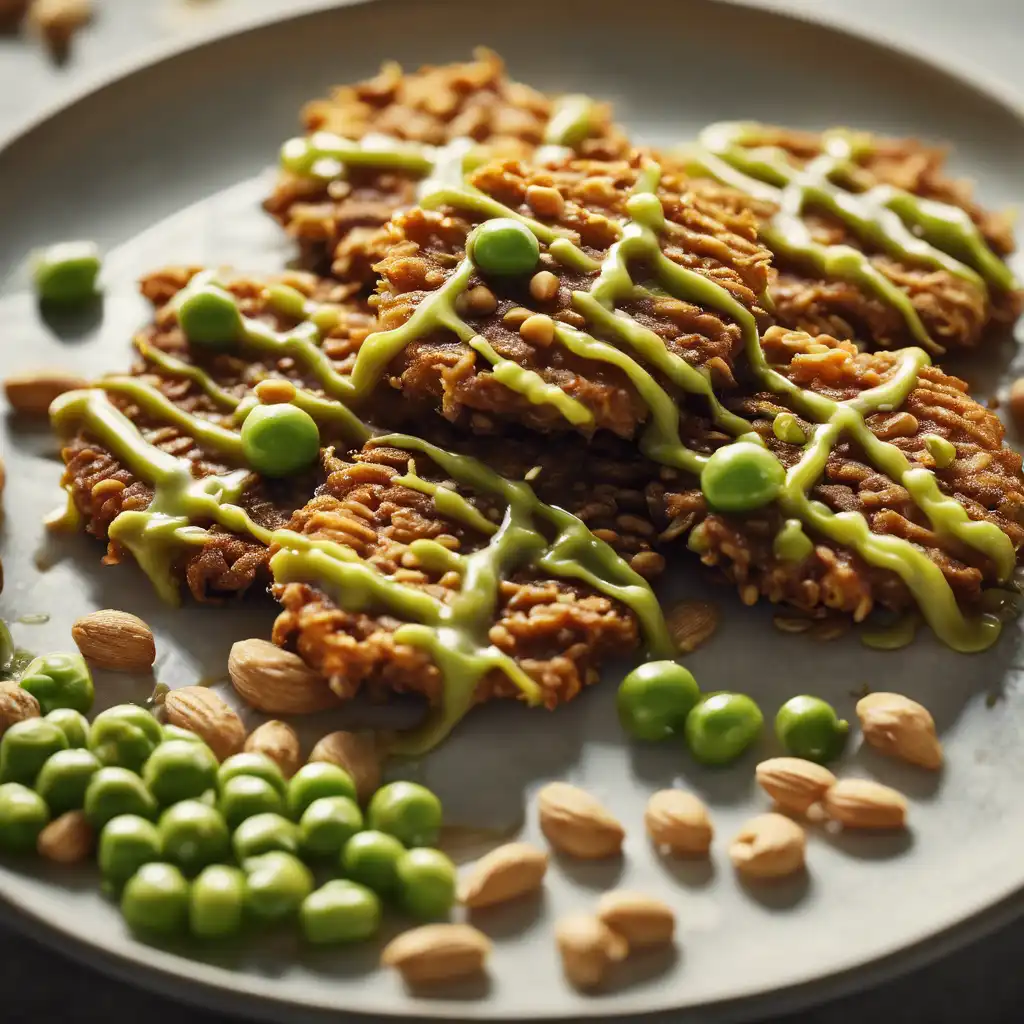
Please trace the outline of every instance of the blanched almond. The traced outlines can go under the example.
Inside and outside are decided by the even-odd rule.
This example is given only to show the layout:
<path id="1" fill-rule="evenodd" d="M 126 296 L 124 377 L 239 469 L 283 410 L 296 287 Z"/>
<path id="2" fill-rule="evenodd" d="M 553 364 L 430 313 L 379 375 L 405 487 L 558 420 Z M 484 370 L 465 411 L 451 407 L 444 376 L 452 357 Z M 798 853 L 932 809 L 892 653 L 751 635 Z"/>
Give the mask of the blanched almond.
<path id="1" fill-rule="evenodd" d="M 98 667 L 114 671 L 141 672 L 150 670 L 156 657 L 154 637 L 148 625 L 140 618 L 130 613 L 112 609 L 104 609 L 89 614 L 78 619 L 72 626 L 72 636 L 82 655 Z"/>
<path id="2" fill-rule="evenodd" d="M 231 649 L 228 665 L 229 674 L 235 690 L 251 707 L 269 714 L 306 714 L 322 711 L 338 705 L 339 700 L 322 676 L 311 668 L 296 654 L 282 649 L 267 641 L 255 638 L 236 642 Z"/>
<path id="3" fill-rule="evenodd" d="M 517 842 L 503 845 L 482 857 L 463 878 L 459 886 L 459 901 L 471 908 L 481 908 L 509 901 L 535 891 L 542 885 L 548 864 L 548 854 L 529 844 Z"/>
<path id="4" fill-rule="evenodd" d="M 789 876 L 801 870 L 805 862 L 806 836 L 804 829 L 789 818 L 776 813 L 769 813 L 752 818 L 736 836 L 730 848 L 730 856 L 736 870 L 745 877 L 757 880 L 770 880 Z"/>
<path id="5" fill-rule="evenodd" d="M 242 750 L 245 739 L 245 729 L 237 713 L 218 695 L 210 689 L 200 686 L 188 686 L 171 690 L 165 695 L 164 710 L 169 723 L 194 732 L 204 740 L 220 761 Z"/>
<path id="6" fill-rule="evenodd" d="M 93 851 L 95 838 L 94 831 L 82 811 L 75 810 L 65 813 L 48 823 L 39 834 L 37 841 L 37 851 L 44 858 L 58 863 L 67 864 L 79 863 L 87 859 Z"/>
<path id="7" fill-rule="evenodd" d="M 426 925 L 401 934 L 391 941 L 382 952 L 381 961 L 383 966 L 396 968 L 410 986 L 415 986 L 449 981 L 478 973 L 483 970 L 492 947 L 490 940 L 481 932 L 469 925 L 445 923 Z"/>
<path id="8" fill-rule="evenodd" d="M 315 744 L 308 760 L 332 763 L 344 769 L 352 777 L 360 802 L 366 803 L 381 784 L 381 772 L 380 757 L 372 735 L 337 730 L 325 736 Z"/>
<path id="9" fill-rule="evenodd" d="M 866 779 L 842 779 L 828 790 L 823 799 L 823 805 L 827 815 L 847 828 L 860 829 L 897 829 L 905 827 L 908 805 L 904 796 L 891 787 Z"/>
<path id="10" fill-rule="evenodd" d="M 563 853 L 582 859 L 601 859 L 615 856 L 620 853 L 625 834 L 623 827 L 603 806 L 597 799 L 578 787 L 563 782 L 554 782 L 543 787 L 538 796 L 538 804 L 541 830 L 552 845 Z"/>
<path id="11" fill-rule="evenodd" d="M 825 793 L 836 781 L 835 775 L 826 768 L 813 762 L 793 757 L 780 757 L 766 760 L 756 767 L 756 780 L 781 809 L 803 815 L 815 804 L 821 801 Z"/>
<path id="12" fill-rule="evenodd" d="M 924 706 L 900 694 L 884 692 L 869 693 L 858 702 L 856 709 L 866 743 L 883 753 L 930 770 L 938 770 L 943 764 L 943 748 L 937 736 L 933 717 Z"/>
<path id="13" fill-rule="evenodd" d="M 12 725 L 19 721 L 30 718 L 40 717 L 41 711 L 38 701 L 34 695 L 21 687 L 14 680 L 2 680 L 0 684 L 0 737 Z"/>
<path id="14" fill-rule="evenodd" d="M 301 754 L 299 737 L 294 729 L 286 723 L 278 720 L 271 720 L 261 725 L 248 736 L 244 745 L 245 751 L 262 753 L 277 764 L 285 778 L 291 778 L 301 765 Z"/>
<path id="15" fill-rule="evenodd" d="M 625 939 L 613 931 L 595 915 L 577 914 L 562 919 L 555 926 L 556 941 L 566 978 L 577 988 L 586 991 L 600 987 L 614 964 L 624 959 L 628 953 L 628 945 Z"/>
<path id="16" fill-rule="evenodd" d="M 651 840 L 659 847 L 666 847 L 674 854 L 684 856 L 707 856 L 713 839 L 714 831 L 706 805 L 694 794 L 678 789 L 668 789 L 656 792 L 649 799 L 645 812 L 645 824 Z"/>
<path id="17" fill-rule="evenodd" d="M 673 911 L 666 903 L 645 894 L 626 890 L 616 890 L 605 893 L 599 900 L 596 916 L 617 934 L 626 939 L 630 950 L 665 944 L 673 940 L 675 929 L 675 916 Z"/>

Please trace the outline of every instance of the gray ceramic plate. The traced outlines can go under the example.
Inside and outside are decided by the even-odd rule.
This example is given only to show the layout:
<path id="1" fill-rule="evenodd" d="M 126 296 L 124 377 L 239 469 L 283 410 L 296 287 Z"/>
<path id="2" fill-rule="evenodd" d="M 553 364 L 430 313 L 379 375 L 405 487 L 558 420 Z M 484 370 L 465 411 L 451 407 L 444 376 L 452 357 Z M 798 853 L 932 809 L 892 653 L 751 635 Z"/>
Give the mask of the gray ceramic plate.
<path id="1" fill-rule="evenodd" d="M 734 688 L 753 692 L 769 712 L 795 692 L 818 691 L 851 713 L 853 692 L 868 682 L 914 694 L 934 710 L 949 750 L 948 769 L 935 781 L 852 750 L 842 771 L 877 777 L 903 788 L 913 799 L 911 832 L 895 838 L 813 836 L 806 879 L 757 893 L 737 884 L 725 855 L 728 838 L 766 802 L 753 786 L 752 769 L 770 741 L 728 772 L 698 771 L 678 749 L 631 749 L 614 721 L 613 679 L 554 716 L 506 706 L 485 708 L 416 771 L 442 794 L 452 822 L 515 832 L 535 837 L 532 793 L 548 778 L 570 778 L 602 797 L 630 830 L 624 859 L 609 865 L 554 864 L 544 900 L 482 919 L 497 945 L 490 981 L 428 999 L 411 999 L 392 975 L 373 970 L 376 949 L 312 956 L 291 946 L 261 943 L 199 959 L 135 943 L 89 877 L 0 865 L 0 890 L 12 915 L 51 940 L 127 978 L 252 1015 L 293 1020 L 348 1012 L 483 1019 L 605 1015 L 686 1009 L 701 1021 L 753 1016 L 830 994 L 948 947 L 1013 912 L 1024 880 L 1024 817 L 1017 792 L 1022 774 L 1019 634 L 1015 626 L 987 656 L 959 657 L 926 638 L 898 654 L 871 653 L 852 640 L 822 645 L 773 631 L 768 611 L 742 609 L 726 590 L 714 590 L 726 611 L 724 628 L 691 665 L 705 689 Z M 293 129 L 299 104 L 333 82 L 367 76 L 385 56 L 411 64 L 462 58 L 480 41 L 503 51 L 516 75 L 545 89 L 586 91 L 612 100 L 638 140 L 663 143 L 687 137 L 704 121 L 743 116 L 812 127 L 840 123 L 949 139 L 956 147 L 955 168 L 977 178 L 983 201 L 996 206 L 1019 200 L 1024 125 L 1019 114 L 978 88 L 884 47 L 782 16 L 699 0 L 654 0 L 630 5 L 628 18 L 619 2 L 518 0 L 513 19 L 470 0 L 442 3 L 391 0 L 295 16 L 149 63 L 55 112 L 0 152 L 0 272 L 7 278 L 0 304 L 3 373 L 52 362 L 93 373 L 126 365 L 130 333 L 146 314 L 132 284 L 140 272 L 170 262 L 230 263 L 254 269 L 281 267 L 289 250 L 256 206 L 267 179 L 254 180 Z M 132 568 L 100 569 L 98 547 L 83 538 L 47 539 L 39 520 L 58 500 L 59 462 L 48 434 L 7 420 L 3 615 L 48 614 L 47 624 L 17 624 L 17 639 L 29 649 L 65 647 L 72 618 L 95 607 L 118 606 L 143 614 L 158 633 L 157 680 L 176 686 L 221 675 L 232 639 L 268 633 L 272 608 L 173 610 L 159 606 L 142 576 Z M 640 960 L 613 993 L 586 1000 L 563 983 L 554 953 L 550 922 L 615 883 L 648 890 L 676 906 L 681 926 L 678 955 Z M 96 238 L 109 249 L 104 307 L 71 322 L 44 323 L 26 287 L 24 256 L 36 244 L 77 236 Z M 643 840 L 642 809 L 650 791 L 673 783 L 692 787 L 710 801 L 718 831 L 712 867 L 661 863 Z M 100 678 L 103 703 L 148 697 L 154 678 Z M 993 387 L 1011 359 L 1009 347 L 989 359 L 979 390 Z M 691 565 L 678 566 L 673 589 L 698 594 L 705 586 Z"/>

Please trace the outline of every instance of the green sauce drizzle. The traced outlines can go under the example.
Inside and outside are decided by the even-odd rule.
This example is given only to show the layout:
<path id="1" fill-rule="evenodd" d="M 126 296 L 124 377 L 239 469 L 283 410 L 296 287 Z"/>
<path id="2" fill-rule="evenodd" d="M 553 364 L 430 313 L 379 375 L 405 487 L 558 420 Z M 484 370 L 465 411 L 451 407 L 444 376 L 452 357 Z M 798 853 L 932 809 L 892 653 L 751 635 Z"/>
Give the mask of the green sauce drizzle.
<path id="1" fill-rule="evenodd" d="M 926 434 L 923 439 L 926 450 L 932 457 L 938 469 L 945 469 L 952 465 L 956 458 L 956 448 L 950 441 L 936 434 Z"/>
<path id="2" fill-rule="evenodd" d="M 571 147 L 580 143 L 592 132 L 592 120 L 594 104 L 589 96 L 578 94 L 571 94 L 559 98 L 556 102 L 545 133 L 544 142 L 548 145 Z"/>
<path id="3" fill-rule="evenodd" d="M 775 537 L 773 543 L 773 554 L 779 559 L 786 562 L 801 563 L 813 553 L 814 547 L 813 543 L 804 531 L 802 522 L 798 519 L 788 519 Z"/>

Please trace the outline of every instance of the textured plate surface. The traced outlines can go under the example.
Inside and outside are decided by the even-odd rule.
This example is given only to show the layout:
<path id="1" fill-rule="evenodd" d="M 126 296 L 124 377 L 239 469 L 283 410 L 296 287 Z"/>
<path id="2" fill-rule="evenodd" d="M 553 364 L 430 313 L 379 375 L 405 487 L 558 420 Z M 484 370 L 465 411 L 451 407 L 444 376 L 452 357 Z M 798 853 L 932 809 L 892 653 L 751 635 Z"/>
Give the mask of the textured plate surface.
<path id="1" fill-rule="evenodd" d="M 752 766 L 775 749 L 769 737 L 734 769 L 699 771 L 680 750 L 630 747 L 614 721 L 614 677 L 557 715 L 493 706 L 474 714 L 447 746 L 411 770 L 442 794 L 450 822 L 512 832 L 536 838 L 531 795 L 550 778 L 568 778 L 601 796 L 629 830 L 625 858 L 609 865 L 554 864 L 544 900 L 482 917 L 497 946 L 490 981 L 416 1000 L 389 974 L 371 970 L 377 949 L 312 955 L 276 938 L 197 959 L 135 943 L 91 879 L 19 864 L 0 864 L 0 894 L 35 929 L 127 977 L 254 1014 L 292 1020 L 353 1012 L 465 1018 L 585 1017 L 687 1008 L 699 1021 L 765 1014 L 783 1004 L 834 993 L 886 958 L 946 934 L 952 942 L 994 914 L 1008 913 L 1024 880 L 1024 819 L 1016 789 L 1023 771 L 1020 634 L 1016 626 L 986 656 L 959 657 L 926 637 L 902 653 L 871 653 L 851 638 L 826 645 L 776 632 L 767 609 L 743 610 L 727 589 L 711 588 L 684 558 L 674 573 L 672 592 L 709 595 L 722 603 L 726 621 L 714 641 L 689 661 L 704 689 L 736 688 L 757 696 L 768 716 L 794 692 L 819 692 L 851 715 L 855 692 L 866 683 L 918 696 L 936 715 L 949 753 L 948 769 L 936 780 L 852 750 L 841 770 L 891 782 L 912 796 L 912 831 L 900 838 L 812 836 L 807 879 L 757 892 L 737 884 L 725 854 L 730 836 L 766 803 L 753 784 Z M 294 129 L 298 105 L 332 83 L 366 76 L 387 56 L 411 65 L 462 58 L 480 41 L 504 53 L 514 74 L 545 89 L 583 91 L 611 99 L 638 140 L 663 143 L 683 138 L 711 119 L 749 117 L 811 127 L 840 123 L 947 139 L 957 147 L 955 169 L 977 178 L 982 200 L 996 206 L 1020 200 L 1024 121 L 968 84 L 887 49 L 778 15 L 700 0 L 648 0 L 623 16 L 621 3 L 518 0 L 515 19 L 489 17 L 480 3 L 391 1 L 312 14 L 223 39 L 138 70 L 38 124 L 0 153 L 0 273 L 6 280 L 0 303 L 2 373 L 53 363 L 92 374 L 125 366 L 131 332 L 146 316 L 133 279 L 164 263 L 197 261 L 260 270 L 282 266 L 290 250 L 256 207 L 267 182 L 252 179 Z M 155 679 L 173 686 L 222 677 L 231 640 L 269 632 L 273 607 L 173 610 L 159 606 L 142 575 L 130 567 L 101 569 L 98 545 L 83 538 L 48 538 L 39 518 L 59 501 L 56 447 L 46 432 L 7 418 L 2 427 L 7 483 L 1 545 L 6 582 L 0 608 L 7 618 L 46 613 L 48 623 L 15 625 L 16 639 L 32 651 L 68 646 L 70 621 L 97 606 L 136 610 L 155 627 L 160 654 Z M 612 884 L 651 891 L 675 905 L 681 926 L 678 954 L 636 960 L 622 985 L 599 999 L 580 998 L 562 981 L 549 927 L 557 915 L 590 906 Z M 96 238 L 110 250 L 103 307 L 67 322 L 43 322 L 27 289 L 24 254 L 38 244 L 78 236 Z M 659 862 L 643 838 L 642 811 L 648 793 L 674 783 L 695 789 L 711 803 L 717 830 L 713 866 Z M 102 704 L 148 697 L 154 678 L 99 677 Z M 980 393 L 995 387 L 1012 360 L 1007 344 L 975 376 Z"/>

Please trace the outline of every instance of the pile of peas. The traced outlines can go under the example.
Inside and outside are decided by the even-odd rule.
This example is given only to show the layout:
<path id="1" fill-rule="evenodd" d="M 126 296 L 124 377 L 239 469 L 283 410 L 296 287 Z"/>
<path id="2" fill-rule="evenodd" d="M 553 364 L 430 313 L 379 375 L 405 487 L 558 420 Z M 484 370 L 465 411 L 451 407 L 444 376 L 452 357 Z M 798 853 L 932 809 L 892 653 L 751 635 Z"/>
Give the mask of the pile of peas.
<path id="1" fill-rule="evenodd" d="M 643 664 L 628 674 L 620 685 L 617 696 L 617 709 L 622 728 L 635 739 L 658 742 L 681 736 L 694 758 L 700 763 L 713 766 L 729 764 L 741 756 L 757 739 L 763 728 L 763 714 L 755 702 L 745 694 L 726 692 L 702 694 L 692 674 L 683 666 L 671 661 L 657 661 Z M 775 721 L 776 736 L 786 752 L 794 756 L 822 763 L 835 759 L 843 752 L 849 727 L 828 703 L 817 697 L 802 695 L 790 699 L 779 709 Z"/>
<path id="2" fill-rule="evenodd" d="M 40 834 L 53 816 L 81 810 L 98 837 L 96 855 L 106 891 L 118 900 L 127 925 L 142 936 L 192 935 L 206 940 L 236 935 L 248 924 L 272 924 L 297 919 L 305 938 L 312 943 L 344 943 L 370 938 L 379 928 L 384 904 L 389 902 L 416 919 L 444 918 L 455 902 L 456 872 L 451 860 L 435 848 L 442 821 L 442 804 L 430 790 L 412 782 L 394 782 L 379 788 L 362 810 L 351 775 L 336 765 L 311 761 L 287 781 L 274 761 L 260 753 L 238 753 L 220 763 L 203 740 L 191 732 L 161 723 L 144 707 L 124 703 L 102 712 L 90 724 L 84 716 L 92 702 L 92 679 L 80 654 L 48 655 L 30 665 L 24 681 L 40 701 L 44 716 L 16 722 L 0 738 L 0 853 L 33 853 Z"/>

